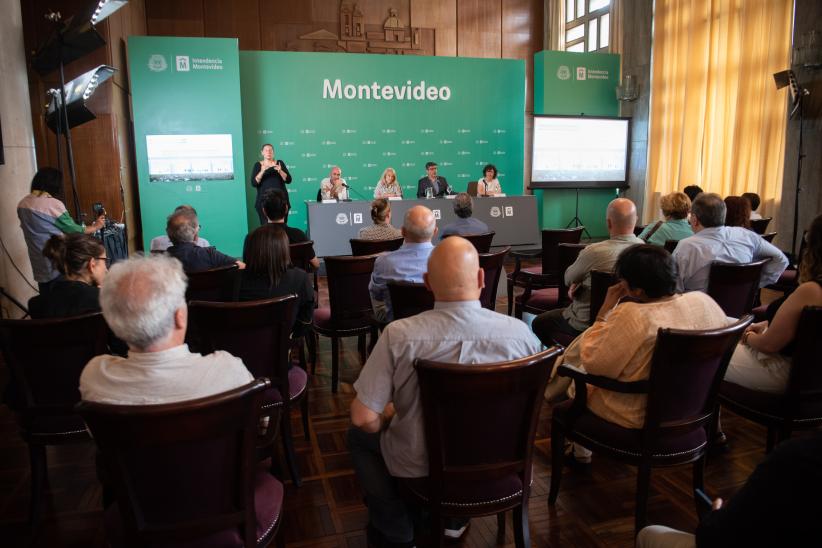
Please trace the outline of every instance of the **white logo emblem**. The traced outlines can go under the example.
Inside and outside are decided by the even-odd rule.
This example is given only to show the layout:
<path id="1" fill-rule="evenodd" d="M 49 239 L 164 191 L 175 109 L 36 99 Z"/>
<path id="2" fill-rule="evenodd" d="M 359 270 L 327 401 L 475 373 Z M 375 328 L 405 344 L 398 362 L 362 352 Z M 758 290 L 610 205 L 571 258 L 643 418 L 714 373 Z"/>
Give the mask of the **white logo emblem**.
<path id="1" fill-rule="evenodd" d="M 563 80 L 567 80 L 571 77 L 570 67 L 564 65 L 559 66 L 556 74 L 558 79 Z"/>
<path id="2" fill-rule="evenodd" d="M 149 59 L 147 67 L 152 71 L 155 72 L 161 72 L 167 69 L 167 64 L 164 56 L 159 54 L 153 54 Z"/>
<path id="3" fill-rule="evenodd" d="M 490 209 L 490 215 L 495 218 L 500 217 L 502 213 L 499 207 L 495 206 Z"/>
<path id="4" fill-rule="evenodd" d="M 513 216 L 513 206 L 505 206 L 505 215 L 506 217 L 510 217 Z"/>
<path id="5" fill-rule="evenodd" d="M 354 213 L 353 216 L 353 223 L 356 224 L 362 224 L 363 222 L 363 218 L 362 213 Z"/>
<path id="6" fill-rule="evenodd" d="M 176 56 L 176 68 L 178 72 L 185 72 L 190 71 L 190 67 L 189 56 Z"/>
<path id="7" fill-rule="evenodd" d="M 348 216 L 344 213 L 338 213 L 336 217 L 336 223 L 340 225 L 345 225 L 348 221 Z"/>
<path id="8" fill-rule="evenodd" d="M 439 220 L 440 218 L 441 220 L 441 210 L 437 209 L 434 209 L 433 212 L 435 219 Z"/>
<path id="9" fill-rule="evenodd" d="M 584 67 L 577 67 L 576 70 L 576 79 L 579 80 L 586 80 L 587 78 L 587 69 Z"/>

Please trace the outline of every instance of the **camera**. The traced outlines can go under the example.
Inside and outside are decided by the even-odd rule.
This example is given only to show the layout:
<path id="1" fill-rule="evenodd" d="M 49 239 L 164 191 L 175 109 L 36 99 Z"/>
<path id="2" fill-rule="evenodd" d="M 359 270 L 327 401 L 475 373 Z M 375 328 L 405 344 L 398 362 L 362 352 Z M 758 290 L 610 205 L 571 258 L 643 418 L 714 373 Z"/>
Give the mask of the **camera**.
<path id="1" fill-rule="evenodd" d="M 92 211 L 95 218 L 97 218 L 101 215 L 105 215 L 106 213 L 105 209 L 102 203 L 100 202 L 95 202 L 92 206 Z"/>

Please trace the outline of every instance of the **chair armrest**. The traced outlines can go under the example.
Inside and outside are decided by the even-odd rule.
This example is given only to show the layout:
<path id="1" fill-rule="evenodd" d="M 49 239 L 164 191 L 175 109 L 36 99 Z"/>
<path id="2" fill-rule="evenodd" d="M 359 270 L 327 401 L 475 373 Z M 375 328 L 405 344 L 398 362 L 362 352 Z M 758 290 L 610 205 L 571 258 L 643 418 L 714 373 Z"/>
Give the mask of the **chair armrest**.
<path id="1" fill-rule="evenodd" d="M 578 368 L 566 364 L 562 364 L 557 371 L 558 375 L 572 378 L 573 380 L 599 387 L 608 390 L 621 393 L 632 394 L 647 394 L 649 387 L 649 382 L 645 380 L 628 382 L 620 381 L 611 378 L 598 375 L 592 375 L 585 372 Z"/>
<path id="2" fill-rule="evenodd" d="M 537 274 L 525 271 L 516 272 L 515 270 L 519 284 L 525 284 L 534 288 L 543 288 L 551 286 L 551 285 L 556 286 L 555 282 L 552 285 L 552 276 L 541 274 Z"/>

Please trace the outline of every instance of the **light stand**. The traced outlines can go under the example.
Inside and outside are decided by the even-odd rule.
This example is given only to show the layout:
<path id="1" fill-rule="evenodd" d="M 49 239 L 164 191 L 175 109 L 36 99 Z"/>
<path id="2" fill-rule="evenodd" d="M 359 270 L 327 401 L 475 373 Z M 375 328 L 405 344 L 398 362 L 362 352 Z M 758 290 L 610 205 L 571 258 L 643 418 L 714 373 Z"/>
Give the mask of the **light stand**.
<path id="1" fill-rule="evenodd" d="M 576 191 L 575 208 L 575 215 L 573 219 L 566 225 L 566 229 L 571 227 L 572 223 L 576 227 L 583 226 L 583 233 L 586 234 L 588 239 L 592 239 L 590 233 L 588 232 L 579 216 L 579 192 L 580 190 L 578 186 L 575 190 Z"/>

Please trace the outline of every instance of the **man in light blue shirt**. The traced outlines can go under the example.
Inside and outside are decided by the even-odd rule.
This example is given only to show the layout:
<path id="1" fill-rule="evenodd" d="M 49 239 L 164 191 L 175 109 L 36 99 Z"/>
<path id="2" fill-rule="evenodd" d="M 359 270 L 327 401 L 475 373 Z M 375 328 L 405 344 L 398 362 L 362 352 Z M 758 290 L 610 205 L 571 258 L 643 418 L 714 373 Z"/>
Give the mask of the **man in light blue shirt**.
<path id="1" fill-rule="evenodd" d="M 389 281 L 397 281 L 423 283 L 423 275 L 427 267 L 427 262 L 433 248 L 431 241 L 437 232 L 436 221 L 431 210 L 423 206 L 415 206 L 407 211 L 401 231 L 404 238 L 404 244 L 395 251 L 380 256 L 375 262 L 369 288 L 375 320 L 388 323 L 394 319 L 387 285 Z"/>
<path id="2" fill-rule="evenodd" d="M 472 212 L 473 204 L 471 196 L 466 193 L 458 193 L 454 200 L 453 207 L 458 219 L 443 228 L 441 232 L 441 239 L 453 235 L 458 235 L 462 236 L 476 234 L 482 234 L 490 231 L 488 225 L 482 221 L 472 217 Z"/>
<path id="3" fill-rule="evenodd" d="M 725 203 L 718 194 L 704 193 L 696 197 L 691 209 L 690 222 L 695 234 L 680 241 L 673 254 L 678 270 L 678 288 L 679 292 L 696 291 L 706 291 L 708 286 L 711 263 L 715 261 L 734 263 L 746 263 L 763 259 L 770 259 L 763 267 L 760 282 L 760 287 L 775 283 L 788 265 L 788 260 L 782 252 L 753 231 L 740 227 L 724 227 L 726 208 Z"/>

